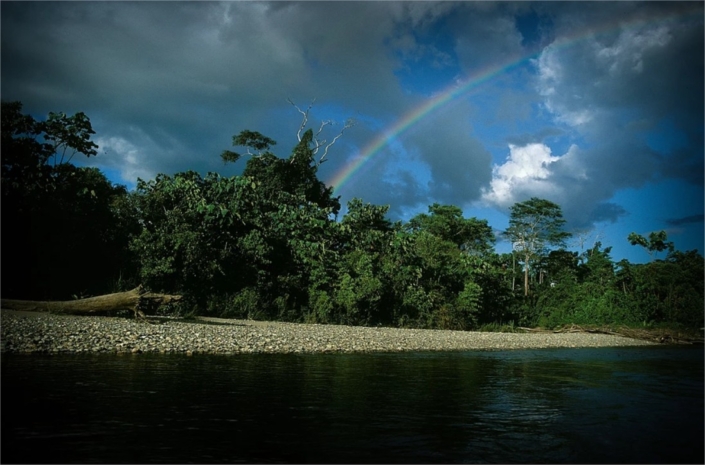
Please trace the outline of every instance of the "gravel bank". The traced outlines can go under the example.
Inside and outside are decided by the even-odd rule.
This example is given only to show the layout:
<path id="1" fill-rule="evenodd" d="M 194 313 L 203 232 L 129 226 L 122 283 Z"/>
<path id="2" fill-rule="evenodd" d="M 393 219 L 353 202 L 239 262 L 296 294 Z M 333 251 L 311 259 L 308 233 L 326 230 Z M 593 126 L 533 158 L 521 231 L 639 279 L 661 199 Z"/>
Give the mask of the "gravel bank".
<path id="1" fill-rule="evenodd" d="M 531 348 L 632 346 L 653 345 L 649 342 L 612 335 L 580 333 L 547 334 L 527 333 L 500 333 L 357 327 L 326 325 L 313 325 L 242 320 L 219 320 L 221 324 L 203 324 L 172 320 L 163 320 L 155 324 L 120 318 L 72 316 L 2 310 L 0 348 L 2 352 L 81 353 L 91 352 L 172 353 L 196 354 L 283 353 L 373 352 L 478 350 L 527 349 Z"/>

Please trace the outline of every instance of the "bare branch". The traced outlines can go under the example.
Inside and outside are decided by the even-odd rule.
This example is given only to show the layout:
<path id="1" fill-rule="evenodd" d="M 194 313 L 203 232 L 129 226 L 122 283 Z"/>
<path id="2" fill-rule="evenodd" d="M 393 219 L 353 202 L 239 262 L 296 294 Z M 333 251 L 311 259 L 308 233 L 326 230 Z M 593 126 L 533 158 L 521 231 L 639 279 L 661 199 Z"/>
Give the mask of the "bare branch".
<path id="1" fill-rule="evenodd" d="M 76 153 L 78 151 L 74 150 L 73 150 L 67 161 L 67 163 L 70 163 L 73 157 Z"/>
<path id="2" fill-rule="evenodd" d="M 318 131 L 315 135 L 314 138 L 318 138 L 316 137 L 321 134 L 325 126 L 332 125 L 333 125 L 333 122 L 329 120 L 327 120 L 322 122 L 320 127 Z"/>
<path id="3" fill-rule="evenodd" d="M 345 130 L 355 125 L 355 121 L 351 119 L 348 119 L 338 135 L 327 145 L 325 147 L 323 155 L 319 158 L 318 165 L 323 163 L 330 147 L 335 144 L 335 142 L 344 134 Z"/>
<path id="4" fill-rule="evenodd" d="M 603 229 L 601 230 L 596 232 L 595 238 L 593 243 L 593 247 L 594 249 L 601 238 L 602 238 L 604 234 L 604 230 Z"/>
<path id="5" fill-rule="evenodd" d="M 318 152 L 319 148 L 326 143 L 326 139 L 320 140 L 319 141 L 318 137 L 322 132 L 325 126 L 331 125 L 332 126 L 334 122 L 327 120 L 322 122 L 319 129 L 313 137 L 313 142 L 315 145 L 312 151 L 314 155 Z"/>
<path id="6" fill-rule="evenodd" d="M 287 100 L 303 116 L 301 124 L 297 133 L 297 138 L 300 143 L 301 141 L 301 134 L 302 130 L 306 127 L 308 120 L 309 113 L 315 101 L 315 97 L 305 111 L 301 110 L 289 97 Z"/>

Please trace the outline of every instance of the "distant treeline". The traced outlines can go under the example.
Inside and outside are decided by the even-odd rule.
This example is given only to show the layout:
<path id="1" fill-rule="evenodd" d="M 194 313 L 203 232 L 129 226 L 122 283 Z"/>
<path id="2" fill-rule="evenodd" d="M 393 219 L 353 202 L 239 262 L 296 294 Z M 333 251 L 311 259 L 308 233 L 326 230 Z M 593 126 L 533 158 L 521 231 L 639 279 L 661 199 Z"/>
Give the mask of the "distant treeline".
<path id="1" fill-rule="evenodd" d="M 304 133 L 288 158 L 279 158 L 269 151 L 274 141 L 249 130 L 233 137 L 233 145 L 247 147 L 248 157 L 242 176 L 203 175 L 190 171 L 138 182 L 135 192 L 111 183 L 97 168 L 78 168 L 69 162 L 75 153 L 95 157 L 97 146 L 89 139 L 94 132 L 85 114 L 50 113 L 44 122 L 23 114 L 20 102 L 2 102 L 2 297 L 21 299 L 66 299 L 130 289 L 140 283 L 156 292 L 185 295 L 174 313 L 324 323 L 455 329 L 471 329 L 490 324 L 552 327 L 567 323 L 648 325 L 665 322 L 693 328 L 703 326 L 704 258 L 696 251 L 676 252 L 663 231 L 644 237 L 634 234 L 624 239 L 651 252 L 666 252 L 666 256 L 643 265 L 611 260 L 609 248 L 598 243 L 582 254 L 564 249 L 567 238 L 560 206 L 536 197 L 511 207 L 510 226 L 504 234 L 514 245 L 512 253 L 498 254 L 494 249 L 495 235 L 485 219 L 465 218 L 457 206 L 435 204 L 405 223 L 387 220 L 388 206 L 377 206 L 353 198 L 345 215 L 339 218 L 340 202 L 318 177 L 317 141 L 310 130 Z M 225 161 L 236 162 L 241 155 L 228 149 L 220 155 Z"/>

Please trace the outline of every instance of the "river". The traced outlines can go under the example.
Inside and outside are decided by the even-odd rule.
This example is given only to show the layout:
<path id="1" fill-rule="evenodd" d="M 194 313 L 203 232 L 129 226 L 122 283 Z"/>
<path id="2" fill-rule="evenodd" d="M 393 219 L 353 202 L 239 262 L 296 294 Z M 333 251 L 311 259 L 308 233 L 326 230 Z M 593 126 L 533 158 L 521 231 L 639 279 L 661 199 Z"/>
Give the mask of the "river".
<path id="1" fill-rule="evenodd" d="M 279 463 L 704 463 L 703 347 L 659 347 L 371 354 L 193 356 L 153 354 L 36 355 L 2 354 L 2 463 Z"/>

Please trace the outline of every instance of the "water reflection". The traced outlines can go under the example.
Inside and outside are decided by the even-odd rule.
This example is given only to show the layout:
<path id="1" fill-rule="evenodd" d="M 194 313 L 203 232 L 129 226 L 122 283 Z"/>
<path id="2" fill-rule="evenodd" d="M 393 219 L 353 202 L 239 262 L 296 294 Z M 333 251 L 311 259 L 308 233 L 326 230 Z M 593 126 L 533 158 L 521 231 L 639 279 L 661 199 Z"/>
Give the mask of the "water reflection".
<path id="1" fill-rule="evenodd" d="M 40 356 L 2 355 L 2 457 L 5 462 L 141 462 L 298 462 L 336 463 L 525 462 L 703 462 L 703 352 L 695 349 L 631 348 L 623 349 L 539 350 L 531 351 L 352 355 L 240 355 L 236 356 L 122 355 Z"/>

